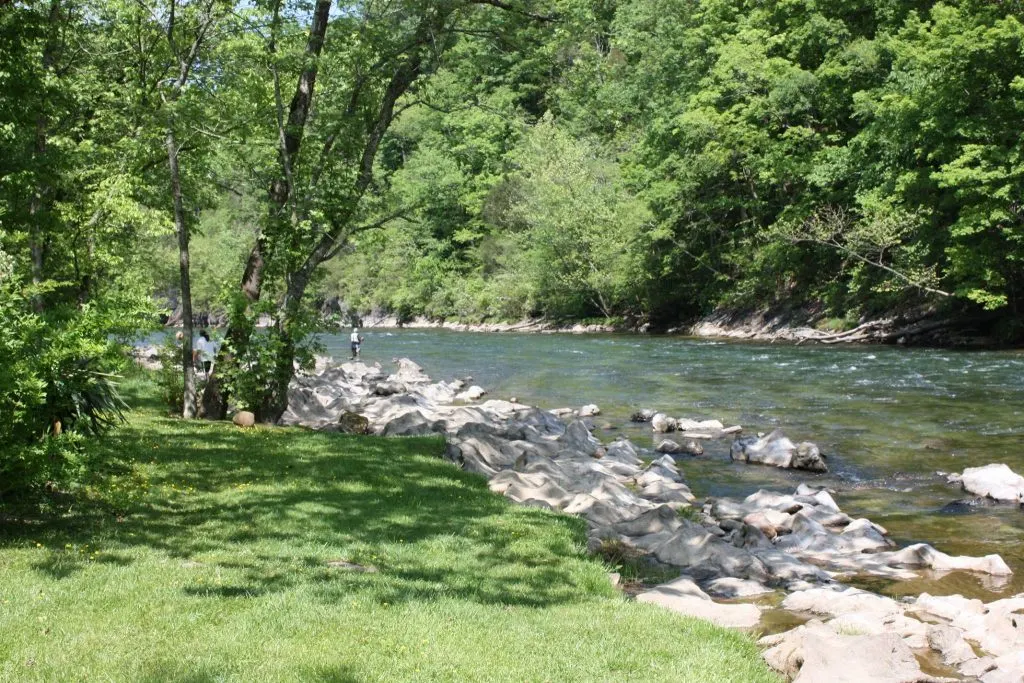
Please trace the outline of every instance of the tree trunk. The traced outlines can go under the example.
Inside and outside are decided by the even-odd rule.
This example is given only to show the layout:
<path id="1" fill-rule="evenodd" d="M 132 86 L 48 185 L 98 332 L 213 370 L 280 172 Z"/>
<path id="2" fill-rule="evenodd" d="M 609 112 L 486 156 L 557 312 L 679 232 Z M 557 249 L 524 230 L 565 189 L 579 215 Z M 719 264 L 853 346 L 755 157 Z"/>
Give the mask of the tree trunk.
<path id="1" fill-rule="evenodd" d="M 195 373 L 193 361 L 193 320 L 190 281 L 189 235 L 184 212 L 178 161 L 178 150 L 175 138 L 172 117 L 168 124 L 166 141 L 170 170 L 175 225 L 178 239 L 180 280 L 183 332 L 182 356 L 184 379 L 183 418 L 190 419 L 196 416 L 196 404 Z"/>
<path id="2" fill-rule="evenodd" d="M 30 265 L 33 284 L 39 286 L 45 279 L 46 243 L 46 221 L 52 189 L 48 183 L 37 177 L 37 181 L 29 205 L 30 222 L 29 229 L 29 237 Z M 42 66 L 44 73 L 50 73 L 58 56 L 59 45 L 58 34 L 61 17 L 61 0 L 52 0 L 49 8 L 47 28 L 48 32 L 42 55 Z M 36 129 L 33 147 L 34 166 L 37 176 L 47 173 L 45 157 L 48 139 L 48 117 L 45 111 L 40 111 L 36 118 Z M 37 290 L 32 297 L 32 307 L 38 314 L 44 310 L 43 298 Z"/>
<path id="3" fill-rule="evenodd" d="M 286 208 L 290 202 L 293 189 L 291 185 L 291 168 L 300 150 L 313 99 L 318 71 L 318 62 L 325 40 L 331 4 L 330 0 L 317 0 L 306 46 L 307 65 L 302 72 L 290 103 L 286 125 L 281 125 L 279 157 L 281 172 L 268 189 L 272 205 L 269 221 L 286 221 Z M 230 395 L 221 380 L 220 371 L 230 366 L 234 359 L 244 356 L 252 330 L 252 325 L 244 320 L 244 312 L 230 318 L 226 335 L 228 342 L 219 352 L 212 372 L 208 378 L 201 402 L 201 415 L 208 419 L 222 419 L 226 417 Z M 266 235 L 260 234 L 249 256 L 240 285 L 241 292 L 248 304 L 256 303 L 261 298 L 264 272 L 267 263 L 268 241 Z M 275 6 L 275 32 L 280 5 Z M 288 382 L 293 371 L 289 360 Z M 272 40 L 270 47 L 272 54 L 277 47 Z"/>

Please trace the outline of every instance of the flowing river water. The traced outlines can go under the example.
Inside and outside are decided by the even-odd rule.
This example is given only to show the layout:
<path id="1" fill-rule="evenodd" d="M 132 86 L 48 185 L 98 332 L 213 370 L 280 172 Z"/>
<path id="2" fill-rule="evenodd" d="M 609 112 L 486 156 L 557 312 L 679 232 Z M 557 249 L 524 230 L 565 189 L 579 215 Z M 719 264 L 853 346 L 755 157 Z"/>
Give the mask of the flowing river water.
<path id="1" fill-rule="evenodd" d="M 1024 510 L 1010 504 L 979 508 L 963 515 L 939 512 L 948 503 L 971 496 L 946 483 L 940 472 L 960 472 L 966 467 L 1002 462 L 1024 475 L 1024 351 L 972 352 L 886 347 L 793 346 L 637 335 L 495 334 L 416 329 L 364 330 L 362 360 L 392 368 L 391 359 L 405 356 L 418 362 L 435 381 L 469 377 L 495 398 L 517 397 L 523 402 L 549 409 L 595 403 L 601 407 L 594 434 L 607 443 L 621 433 L 647 449 L 655 445 L 650 426 L 629 423 L 630 413 L 648 407 L 676 417 L 711 418 L 743 426 L 746 434 L 781 428 L 793 441 L 813 440 L 828 457 L 830 473 L 822 475 L 731 462 L 728 441 L 706 442 L 704 457 L 679 456 L 678 464 L 695 495 L 743 497 L 763 487 L 789 492 L 801 481 L 832 488 L 838 505 L 854 518 L 864 516 L 885 526 L 899 546 L 924 541 L 949 554 L 1000 554 L 1016 573 L 1009 581 L 960 572 L 927 575 L 913 581 L 863 580 L 858 585 L 892 595 L 960 593 L 987 601 L 1024 591 Z M 339 360 L 349 356 L 347 334 L 322 337 L 329 353 Z"/>

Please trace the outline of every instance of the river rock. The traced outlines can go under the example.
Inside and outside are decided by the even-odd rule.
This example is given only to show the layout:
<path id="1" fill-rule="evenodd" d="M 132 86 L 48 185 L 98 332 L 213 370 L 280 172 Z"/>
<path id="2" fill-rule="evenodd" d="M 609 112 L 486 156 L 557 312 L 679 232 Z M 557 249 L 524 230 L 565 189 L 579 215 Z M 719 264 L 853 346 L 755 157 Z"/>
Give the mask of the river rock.
<path id="1" fill-rule="evenodd" d="M 578 412 L 578 417 L 590 417 L 600 415 L 601 411 L 599 407 L 595 404 L 588 404 L 581 407 Z"/>
<path id="2" fill-rule="evenodd" d="M 651 419 L 652 429 L 658 433 L 666 433 L 675 431 L 676 427 L 676 420 L 662 413 L 656 413 Z"/>
<path id="3" fill-rule="evenodd" d="M 459 393 L 455 397 L 456 400 L 465 401 L 467 402 L 476 401 L 483 397 L 487 393 L 483 388 L 476 385 L 474 385 Z"/>
<path id="4" fill-rule="evenodd" d="M 633 413 L 630 418 L 631 421 L 637 423 L 644 423 L 650 421 L 657 412 L 650 409 L 642 409 Z"/>
<path id="5" fill-rule="evenodd" d="M 827 472 L 827 466 L 817 447 L 809 441 L 796 445 L 779 430 L 775 430 L 762 438 L 748 437 L 739 438 L 734 441 L 730 450 L 732 459 L 744 462 L 751 462 L 770 465 L 782 468 L 802 469 L 817 472 Z"/>
<path id="6" fill-rule="evenodd" d="M 819 616 L 836 617 L 841 615 L 854 613 L 863 614 L 872 614 L 883 617 L 903 613 L 905 607 L 892 599 L 855 588 L 849 588 L 842 590 L 831 590 L 824 587 L 791 593 L 782 601 L 782 608 L 797 612 L 806 612 Z"/>
<path id="7" fill-rule="evenodd" d="M 394 381 L 383 381 L 375 384 L 373 388 L 373 394 L 379 396 L 390 396 L 400 394 L 406 392 L 406 386 L 400 382 Z"/>
<path id="8" fill-rule="evenodd" d="M 344 411 L 340 416 L 338 422 L 338 431 L 349 434 L 367 434 L 371 431 L 368 419 L 360 414 L 348 411 Z"/>
<path id="9" fill-rule="evenodd" d="M 960 476 L 953 475 L 950 480 L 960 483 L 964 490 L 978 496 L 988 497 L 996 500 L 1014 502 L 1024 502 L 1024 478 L 1013 471 L 1005 464 L 991 464 L 982 467 L 966 468 Z"/>
<path id="10" fill-rule="evenodd" d="M 740 628 L 752 628 L 760 622 L 760 610 L 754 604 L 723 604 L 714 602 L 708 594 L 701 590 L 693 580 L 687 577 L 681 577 L 673 581 L 636 595 L 637 601 L 655 604 L 685 615 L 707 620 L 720 626 Z"/>
<path id="11" fill-rule="evenodd" d="M 767 587 L 760 583 L 755 581 L 730 577 L 724 577 L 709 581 L 705 584 L 705 588 L 709 594 L 723 598 L 743 598 L 756 596 L 774 592 L 773 589 Z"/>
<path id="12" fill-rule="evenodd" d="M 867 635 L 841 635 L 821 624 L 813 622 L 783 634 L 781 638 L 768 637 L 758 642 L 772 645 L 764 654 L 764 658 L 773 669 L 793 678 L 794 683 L 924 683 L 956 680 L 929 676 L 922 671 L 910 647 L 895 632 Z"/>
<path id="13" fill-rule="evenodd" d="M 769 572 L 762 562 L 748 551 L 737 547 L 710 533 L 701 526 L 688 520 L 682 520 L 680 528 L 670 537 L 653 549 L 654 556 L 663 563 L 686 569 L 688 573 L 699 579 L 711 579 L 725 577 L 732 577 L 752 579 L 763 583 L 769 579 Z"/>
<path id="14" fill-rule="evenodd" d="M 682 448 L 679 444 L 672 440 L 666 439 L 659 442 L 655 448 L 656 451 L 660 453 L 673 454 L 681 452 Z"/>
<path id="15" fill-rule="evenodd" d="M 400 358 L 395 361 L 399 366 L 397 372 L 388 377 L 389 381 L 410 385 L 430 382 L 430 378 L 426 375 L 418 364 L 407 358 Z"/>
<path id="16" fill-rule="evenodd" d="M 430 420 L 419 411 L 415 410 L 404 414 L 388 422 L 384 427 L 382 436 L 421 436 L 444 433 L 446 429 L 444 422 L 437 420 Z"/>
<path id="17" fill-rule="evenodd" d="M 941 654 L 944 663 L 951 666 L 957 666 L 969 660 L 976 659 L 977 655 L 971 647 L 964 639 L 961 631 L 953 627 L 945 625 L 929 625 L 926 632 L 928 645 Z"/>

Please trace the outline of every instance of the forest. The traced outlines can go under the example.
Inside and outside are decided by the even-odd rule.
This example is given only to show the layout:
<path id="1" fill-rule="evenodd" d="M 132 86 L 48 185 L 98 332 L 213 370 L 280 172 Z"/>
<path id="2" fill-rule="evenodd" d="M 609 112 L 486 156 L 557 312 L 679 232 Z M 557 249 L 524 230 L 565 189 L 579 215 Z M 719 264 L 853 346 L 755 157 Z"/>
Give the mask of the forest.
<path id="1" fill-rule="evenodd" d="M 230 400 L 271 422 L 284 410 L 295 365 L 310 361 L 314 331 L 370 311 L 464 321 L 601 319 L 634 329 L 664 329 L 717 310 L 783 306 L 813 310 L 848 328 L 871 316 L 909 308 L 987 320 L 999 339 L 1012 344 L 1024 335 L 1024 9 L 1019 0 L 783 0 L 373 0 L 335 5 L 328 0 L 9 0 L 0 5 L 0 358 L 0 438 L 8 481 L 48 479 L 47 469 L 74 466 L 63 445 L 104 428 L 121 409 L 111 379 L 124 362 L 123 346 L 168 317 L 186 327 L 181 358 L 190 358 L 195 315 L 213 315 L 226 324 L 218 368 L 199 396 L 189 361 L 183 363 L 183 414 L 223 418 Z"/>

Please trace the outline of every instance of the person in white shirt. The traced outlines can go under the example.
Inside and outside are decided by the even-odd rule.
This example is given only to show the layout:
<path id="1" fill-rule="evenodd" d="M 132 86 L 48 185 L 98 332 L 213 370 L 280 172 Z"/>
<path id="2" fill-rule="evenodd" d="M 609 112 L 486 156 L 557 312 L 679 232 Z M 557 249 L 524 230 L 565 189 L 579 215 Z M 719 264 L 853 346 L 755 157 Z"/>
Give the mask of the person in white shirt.
<path id="1" fill-rule="evenodd" d="M 202 368 L 205 374 L 208 376 L 217 350 L 217 344 L 211 340 L 208 333 L 204 328 L 200 333 L 193 346 L 193 361 L 197 366 Z"/>
<path id="2" fill-rule="evenodd" d="M 359 357 L 361 344 L 364 338 L 359 333 L 359 329 L 353 326 L 350 337 L 351 359 L 355 359 Z"/>

